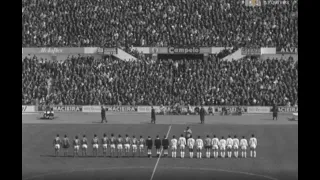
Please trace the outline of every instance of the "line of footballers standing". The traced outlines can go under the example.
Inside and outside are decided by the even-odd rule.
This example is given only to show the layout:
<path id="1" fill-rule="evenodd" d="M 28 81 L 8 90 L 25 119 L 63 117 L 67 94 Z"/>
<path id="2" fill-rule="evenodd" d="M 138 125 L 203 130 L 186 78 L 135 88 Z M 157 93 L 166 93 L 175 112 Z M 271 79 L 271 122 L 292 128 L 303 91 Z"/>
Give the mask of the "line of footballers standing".
<path id="1" fill-rule="evenodd" d="M 152 156 L 152 149 L 155 145 L 157 156 L 159 158 L 164 150 L 164 157 L 168 157 L 168 149 L 171 147 L 172 158 L 176 158 L 178 149 L 179 149 L 181 158 L 185 158 L 185 150 L 188 146 L 189 157 L 194 158 L 194 150 L 196 148 L 197 158 L 202 158 L 202 154 L 203 146 L 205 149 L 205 158 L 211 158 L 211 150 L 213 150 L 213 158 L 218 158 L 220 153 L 220 157 L 225 158 L 226 152 L 228 158 L 231 158 L 233 153 L 235 158 L 239 158 L 238 152 L 240 147 L 242 158 L 247 158 L 247 147 L 250 146 L 250 157 L 256 157 L 257 140 L 253 134 L 248 143 L 244 135 L 240 141 L 235 134 L 234 139 L 229 135 L 227 139 L 222 136 L 220 140 L 214 134 L 212 139 L 209 135 L 203 140 L 202 140 L 200 135 L 196 140 L 189 134 L 186 139 L 183 134 L 177 139 L 174 134 L 169 144 L 169 138 L 166 136 L 161 140 L 158 135 L 154 141 L 153 141 L 150 136 L 145 140 L 141 135 L 139 140 L 133 135 L 131 139 L 127 134 L 124 139 L 119 134 L 117 139 L 112 133 L 110 139 L 105 133 L 100 141 L 96 134 L 95 134 L 91 142 L 93 156 L 98 157 L 99 145 L 102 144 L 103 156 L 107 156 L 108 149 L 110 149 L 110 157 L 117 157 L 128 156 L 131 151 L 134 158 L 138 152 L 139 156 L 144 155 L 145 149 L 147 147 L 147 154 L 150 159 Z M 85 134 L 81 140 L 76 135 L 73 141 L 73 157 L 79 156 L 79 150 L 81 145 L 81 150 L 82 156 L 87 156 L 87 151 L 89 142 Z M 64 152 L 64 156 L 68 156 L 68 150 L 71 144 L 66 134 L 62 140 L 58 134 L 54 139 L 53 143 L 55 151 L 55 156 L 58 156 L 61 145 Z"/>

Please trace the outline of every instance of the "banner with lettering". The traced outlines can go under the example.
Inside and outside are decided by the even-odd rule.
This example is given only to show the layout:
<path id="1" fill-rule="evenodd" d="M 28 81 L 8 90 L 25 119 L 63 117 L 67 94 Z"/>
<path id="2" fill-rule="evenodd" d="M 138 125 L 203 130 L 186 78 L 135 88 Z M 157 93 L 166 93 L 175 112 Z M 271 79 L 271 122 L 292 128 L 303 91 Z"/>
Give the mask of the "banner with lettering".
<path id="1" fill-rule="evenodd" d="M 294 47 L 286 47 L 284 48 L 277 48 L 276 51 L 277 54 L 298 54 L 298 48 Z"/>
<path id="2" fill-rule="evenodd" d="M 278 112 L 281 113 L 289 113 L 298 112 L 298 107 L 291 107 L 282 106 L 278 107 Z M 272 112 L 273 108 L 270 108 L 270 112 Z"/>
<path id="3" fill-rule="evenodd" d="M 50 48 L 44 47 L 42 48 L 23 48 L 22 54 L 57 54 L 84 54 L 84 48 L 59 48 L 61 47 L 54 48 L 48 47 Z"/>
<path id="4" fill-rule="evenodd" d="M 35 106 L 22 105 L 22 110 L 23 114 L 25 112 L 35 112 Z"/>
<path id="5" fill-rule="evenodd" d="M 137 109 L 139 109 L 135 106 L 105 106 L 106 110 L 106 111 L 111 112 L 137 112 Z"/>
<path id="6" fill-rule="evenodd" d="M 250 113 L 270 113 L 270 107 L 264 106 L 250 106 L 248 107 L 247 108 L 247 112 Z"/>
<path id="7" fill-rule="evenodd" d="M 82 106 L 82 112 L 91 113 L 97 113 L 101 112 L 101 106 Z"/>
<path id="8" fill-rule="evenodd" d="M 82 106 L 50 106 L 52 107 L 54 112 L 82 112 Z"/>
<path id="9" fill-rule="evenodd" d="M 217 106 L 216 108 L 215 106 L 215 111 L 213 112 L 216 112 L 221 113 L 223 108 L 225 108 L 228 112 L 232 113 L 236 113 L 239 106 Z M 247 107 L 245 106 L 240 106 L 242 114 L 243 113 L 247 113 Z"/>

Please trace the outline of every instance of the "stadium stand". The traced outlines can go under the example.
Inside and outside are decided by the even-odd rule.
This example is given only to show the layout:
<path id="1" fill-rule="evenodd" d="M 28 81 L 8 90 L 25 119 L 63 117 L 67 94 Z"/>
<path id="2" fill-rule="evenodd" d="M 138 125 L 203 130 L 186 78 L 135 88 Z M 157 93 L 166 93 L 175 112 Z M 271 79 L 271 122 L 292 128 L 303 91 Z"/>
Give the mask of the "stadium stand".
<path id="1" fill-rule="evenodd" d="M 291 60 L 261 60 L 254 58 L 245 58 L 239 61 L 221 61 L 219 58 L 211 57 L 206 61 L 201 59 L 184 59 L 176 61 L 159 60 L 155 62 L 149 61 L 145 61 L 127 62 L 112 58 L 100 59 L 95 59 L 92 57 L 73 57 L 66 60 L 61 63 L 40 60 L 35 57 L 23 59 L 22 82 L 22 99 L 25 104 L 31 104 L 33 99 L 41 99 L 53 104 L 70 105 L 95 105 L 99 104 L 122 105 L 158 105 L 162 104 L 165 105 L 177 103 L 195 105 L 202 103 L 206 105 L 272 105 L 275 101 L 278 105 L 297 104 L 298 98 L 298 62 Z M 49 82 L 51 82 L 51 87 L 48 87 Z"/>
<path id="2" fill-rule="evenodd" d="M 43 1 L 29 0 L 22 0 L 22 47 L 29 47 L 107 47 L 154 46 L 166 46 L 170 45 L 181 46 L 191 46 L 243 47 L 247 46 L 264 47 L 298 47 L 298 28 L 297 17 L 298 11 L 297 0 L 287 0 L 291 3 L 279 5 L 267 5 L 260 7 L 245 7 L 245 1 L 241 0 L 161 0 L 157 1 L 149 0 L 79 0 L 70 1 L 66 0 L 47 0 Z"/>
<path id="3" fill-rule="evenodd" d="M 189 58 L 182 59 L 172 62 L 167 59 L 160 59 L 155 62 L 139 52 L 132 50 L 131 46 L 199 46 L 234 47 L 234 51 L 241 47 L 298 47 L 297 0 L 289 0 L 290 3 L 278 6 L 246 7 L 244 1 L 232 0 L 133 0 L 76 0 L 72 1 L 64 0 L 22 0 L 22 47 L 121 47 L 139 59 L 135 62 L 126 62 L 110 57 L 106 59 L 94 59 L 94 57 L 71 57 L 62 62 L 48 62 L 36 56 L 22 58 L 22 104 L 34 104 L 34 99 L 38 99 L 40 103 L 49 103 L 65 105 L 91 105 L 95 104 L 150 105 L 165 105 L 177 103 L 195 105 L 203 103 L 207 105 L 272 105 L 275 101 L 278 105 L 297 104 L 298 98 L 298 82 L 297 61 L 289 60 L 270 59 L 263 61 L 246 57 L 239 61 L 221 62 L 221 58 L 233 52 L 224 52 L 214 56 L 210 56 L 208 60 Z"/>

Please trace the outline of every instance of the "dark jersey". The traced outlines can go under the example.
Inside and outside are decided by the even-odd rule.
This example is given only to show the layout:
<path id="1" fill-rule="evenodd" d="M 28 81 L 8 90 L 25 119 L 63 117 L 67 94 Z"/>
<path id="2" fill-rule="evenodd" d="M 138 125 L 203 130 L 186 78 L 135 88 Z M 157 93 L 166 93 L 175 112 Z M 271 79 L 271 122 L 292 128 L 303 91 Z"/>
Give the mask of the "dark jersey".
<path id="1" fill-rule="evenodd" d="M 69 139 L 67 138 L 63 138 L 62 142 L 63 148 L 69 148 L 70 144 Z"/>
<path id="2" fill-rule="evenodd" d="M 152 139 L 151 138 L 146 140 L 146 145 L 148 149 L 152 149 L 153 143 Z"/>
<path id="3" fill-rule="evenodd" d="M 156 138 L 154 142 L 156 149 L 160 149 L 161 147 L 161 141 L 158 137 L 157 140 Z"/>
<path id="4" fill-rule="evenodd" d="M 168 149 L 169 145 L 169 139 L 162 139 L 162 145 L 164 149 Z"/>

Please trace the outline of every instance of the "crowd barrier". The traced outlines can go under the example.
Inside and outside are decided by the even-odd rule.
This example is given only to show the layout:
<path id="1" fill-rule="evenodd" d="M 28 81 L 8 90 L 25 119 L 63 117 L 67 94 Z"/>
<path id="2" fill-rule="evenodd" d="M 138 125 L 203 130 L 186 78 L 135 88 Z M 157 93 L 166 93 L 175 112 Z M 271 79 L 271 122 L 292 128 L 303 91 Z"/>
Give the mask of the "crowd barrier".
<path id="1" fill-rule="evenodd" d="M 247 114 L 245 113 L 252 114 L 259 114 L 270 113 L 273 111 L 272 107 L 267 106 L 203 106 L 207 114 L 220 113 L 222 112 L 223 107 L 231 113 L 237 112 L 238 107 L 242 108 L 241 109 L 242 113 Z M 79 106 L 75 105 L 71 106 L 65 105 L 54 105 L 56 106 L 51 106 L 55 112 L 74 112 L 97 113 L 101 113 L 101 106 Z M 130 112 L 143 113 L 151 113 L 151 106 L 110 106 L 106 105 L 108 106 L 103 106 L 107 112 L 113 112 L 126 113 Z M 179 110 L 181 114 L 198 114 L 201 107 L 199 106 L 182 106 Z M 278 106 L 278 113 L 294 113 L 298 112 L 298 107 L 294 107 Z M 172 111 L 172 108 L 168 106 L 153 106 L 157 114 L 162 114 L 163 112 L 167 112 Z M 22 105 L 22 112 L 36 112 L 36 106 Z M 37 111 L 44 111 L 45 107 L 39 105 Z"/>

